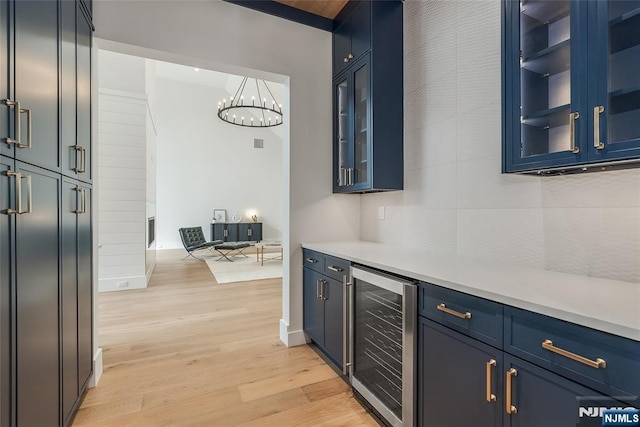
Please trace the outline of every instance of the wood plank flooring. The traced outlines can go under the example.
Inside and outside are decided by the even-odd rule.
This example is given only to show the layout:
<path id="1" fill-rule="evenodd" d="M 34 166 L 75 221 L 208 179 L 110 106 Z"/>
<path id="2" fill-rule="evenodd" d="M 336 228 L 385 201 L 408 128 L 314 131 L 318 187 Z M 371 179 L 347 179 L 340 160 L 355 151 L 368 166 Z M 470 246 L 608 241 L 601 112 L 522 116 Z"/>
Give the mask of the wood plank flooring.
<path id="1" fill-rule="evenodd" d="M 99 294 L 99 340 L 104 356 L 104 373 L 98 386 L 89 391 L 74 421 L 73 426 L 355 426 L 374 426 L 378 425 L 354 399 L 347 384 L 308 346 L 287 348 L 279 340 L 279 320 L 281 316 L 281 279 L 274 279 L 218 285 L 204 262 L 182 259 L 184 250 L 158 251 L 158 262 L 148 289 Z"/>

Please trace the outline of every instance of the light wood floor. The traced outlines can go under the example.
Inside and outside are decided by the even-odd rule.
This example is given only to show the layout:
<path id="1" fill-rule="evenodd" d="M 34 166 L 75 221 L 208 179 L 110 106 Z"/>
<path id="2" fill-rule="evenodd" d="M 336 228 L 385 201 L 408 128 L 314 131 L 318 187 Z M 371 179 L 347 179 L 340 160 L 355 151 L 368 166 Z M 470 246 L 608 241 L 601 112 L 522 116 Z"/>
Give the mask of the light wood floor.
<path id="1" fill-rule="evenodd" d="M 353 398 L 349 388 L 325 362 L 308 346 L 286 348 L 278 339 L 281 311 L 281 279 L 275 279 L 218 285 L 205 264 L 194 260 L 181 260 L 184 251 L 158 251 L 158 263 L 148 289 L 99 294 L 99 341 L 104 353 L 104 373 L 98 386 L 89 391 L 74 421 L 74 426 L 278 426 L 378 426 Z"/>

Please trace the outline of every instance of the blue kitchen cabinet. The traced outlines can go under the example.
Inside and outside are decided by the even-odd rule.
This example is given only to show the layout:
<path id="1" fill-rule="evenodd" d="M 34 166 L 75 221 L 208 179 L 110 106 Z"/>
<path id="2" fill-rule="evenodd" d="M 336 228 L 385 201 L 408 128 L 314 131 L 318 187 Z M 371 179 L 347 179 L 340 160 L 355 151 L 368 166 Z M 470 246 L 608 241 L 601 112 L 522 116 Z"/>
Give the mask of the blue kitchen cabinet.
<path id="1" fill-rule="evenodd" d="M 447 426 L 564 427 L 568 426 L 589 427 L 601 426 L 600 408 L 640 406 L 637 397 L 640 385 L 640 343 L 599 331 L 426 283 L 420 283 L 418 369 L 418 417 L 420 426 Z M 503 333 L 496 332 L 496 318 Z"/>
<path id="2" fill-rule="evenodd" d="M 590 408 L 628 407 L 628 405 L 583 386 L 577 383 L 518 358 L 505 353 L 504 358 L 505 392 L 504 427 L 538 427 L 542 426 L 555 427 L 577 426 L 582 427 L 598 427 L 602 425 L 602 420 L 599 413 Z"/>
<path id="3" fill-rule="evenodd" d="M 502 425 L 503 400 L 502 385 L 503 372 L 502 351 L 451 330 L 421 316 L 419 323 L 418 351 L 421 355 L 418 365 L 418 388 L 419 426 L 465 426 L 498 427 Z"/>
<path id="4" fill-rule="evenodd" d="M 371 43 L 371 2 L 368 0 L 353 0 L 348 3 L 338 15 L 334 21 L 333 40 L 333 75 L 339 74 L 353 62 L 361 58 L 362 55 L 370 49 Z"/>
<path id="5" fill-rule="evenodd" d="M 343 369 L 344 360 L 346 315 L 345 306 L 345 289 L 342 281 L 335 279 L 336 275 L 349 275 L 348 263 L 341 259 L 305 249 L 304 254 L 303 279 L 303 329 L 307 335 L 323 353 L 327 355 L 339 369 Z"/>
<path id="6" fill-rule="evenodd" d="M 334 76 L 333 91 L 333 193 L 361 193 L 375 191 L 402 190 L 403 186 L 403 12 L 402 1 L 357 2 L 356 10 L 349 16 L 357 15 L 359 19 L 343 21 L 335 31 L 342 31 L 357 22 L 357 31 L 353 30 L 350 34 L 360 34 L 351 38 L 350 46 L 359 46 L 354 54 L 340 59 L 343 55 L 335 50 L 346 42 L 339 42 L 342 36 L 334 32 L 334 69 L 340 72 Z M 366 10 L 368 26 L 362 23 L 364 14 Z"/>
<path id="7" fill-rule="evenodd" d="M 612 164 L 637 161 L 640 156 L 640 24 L 640 3 L 636 1 L 609 1 L 587 2 L 571 0 L 548 1 L 534 0 L 519 1 L 505 0 L 503 18 L 503 172 L 559 172 L 607 167 Z"/>
<path id="8" fill-rule="evenodd" d="M 319 346 L 324 348 L 324 304 L 320 296 L 320 281 L 322 277 L 320 274 L 308 268 L 303 268 L 303 327 L 309 338 Z"/>

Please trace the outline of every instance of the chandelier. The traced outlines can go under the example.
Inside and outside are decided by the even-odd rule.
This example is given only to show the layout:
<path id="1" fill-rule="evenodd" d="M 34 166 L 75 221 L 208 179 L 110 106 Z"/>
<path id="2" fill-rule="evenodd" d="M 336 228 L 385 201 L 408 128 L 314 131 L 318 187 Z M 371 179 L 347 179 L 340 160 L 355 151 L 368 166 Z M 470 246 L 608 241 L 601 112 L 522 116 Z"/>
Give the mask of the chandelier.
<path id="1" fill-rule="evenodd" d="M 218 111 L 217 116 L 222 120 L 228 123 L 240 126 L 249 127 L 271 127 L 281 125 L 283 120 L 282 104 L 277 103 L 273 94 L 265 81 L 252 78 L 244 77 L 235 95 L 228 100 L 226 98 L 218 103 Z M 247 94 L 247 99 L 245 99 L 245 94 Z M 248 95 L 252 95 L 249 100 Z"/>

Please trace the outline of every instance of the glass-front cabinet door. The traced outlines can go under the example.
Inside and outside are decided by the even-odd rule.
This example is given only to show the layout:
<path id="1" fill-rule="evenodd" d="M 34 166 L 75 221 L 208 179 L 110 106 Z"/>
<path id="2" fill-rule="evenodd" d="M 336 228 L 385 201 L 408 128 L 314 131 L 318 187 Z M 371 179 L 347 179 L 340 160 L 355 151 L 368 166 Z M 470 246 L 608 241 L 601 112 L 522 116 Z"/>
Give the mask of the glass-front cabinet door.
<path id="1" fill-rule="evenodd" d="M 594 134 L 592 144 L 593 148 L 591 158 L 596 161 L 634 158 L 640 156 L 640 1 L 636 0 L 595 1 L 592 6 L 597 8 L 597 31 L 593 32 L 590 42 L 598 56 L 593 56 L 592 67 L 598 71 L 594 87 L 598 89 L 592 107 Z"/>
<path id="2" fill-rule="evenodd" d="M 581 1 L 571 0 L 504 0 L 504 74 L 503 78 L 504 112 L 504 155 L 503 172 L 559 171 L 583 167 L 588 170 L 589 165 L 606 166 L 613 162 L 640 161 L 640 0 Z"/>
<path id="3" fill-rule="evenodd" d="M 349 178 L 352 162 L 352 157 L 349 130 L 349 104 L 348 100 L 349 88 L 348 79 L 345 77 L 339 80 L 334 86 L 334 109 L 335 113 L 334 122 L 334 136 L 335 164 L 336 169 L 334 178 L 336 179 L 335 184 L 338 188 L 349 186 Z"/>
<path id="4" fill-rule="evenodd" d="M 366 57 L 349 67 L 345 73 L 334 81 L 334 192 L 354 192 L 370 190 L 371 184 L 371 164 L 370 160 L 371 146 L 371 134 L 370 129 L 371 119 L 370 76 L 369 63 Z"/>
<path id="5" fill-rule="evenodd" d="M 354 86 L 353 88 L 354 110 L 354 175 L 352 178 L 352 184 L 356 189 L 366 186 L 369 181 L 369 127 L 370 122 L 369 105 L 369 76 L 368 65 L 365 61 L 354 73 Z"/>
<path id="6" fill-rule="evenodd" d="M 519 2 L 507 0 L 505 4 L 506 12 L 510 14 L 512 36 L 511 47 L 506 54 L 507 74 L 511 76 L 506 79 L 506 113 L 510 131 L 506 136 L 509 141 L 506 162 L 511 171 L 534 169 L 550 164 L 560 165 L 576 163 L 583 157 L 578 142 L 583 135 L 581 124 L 585 119 L 581 117 L 579 110 L 582 82 L 576 62 L 581 60 L 580 38 L 585 36 L 578 29 L 583 22 L 576 2 L 568 0 L 524 0 Z"/>

